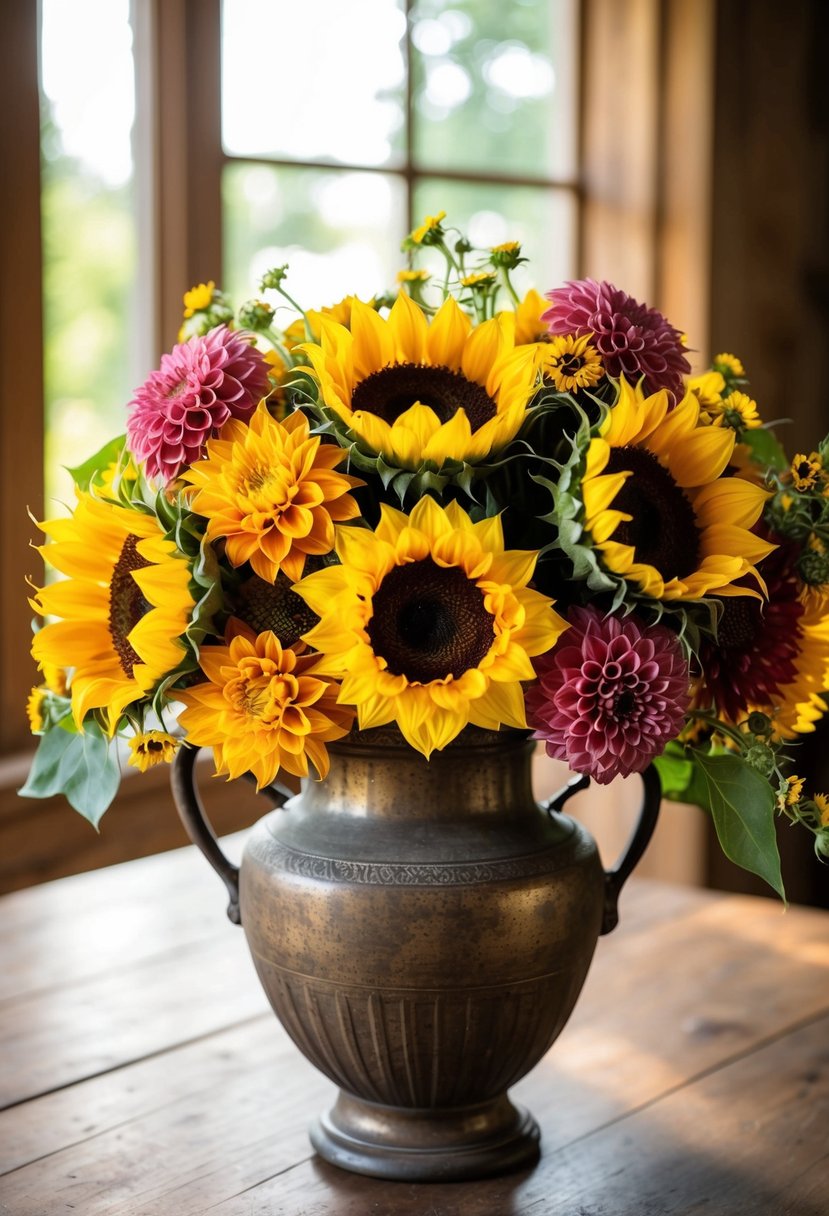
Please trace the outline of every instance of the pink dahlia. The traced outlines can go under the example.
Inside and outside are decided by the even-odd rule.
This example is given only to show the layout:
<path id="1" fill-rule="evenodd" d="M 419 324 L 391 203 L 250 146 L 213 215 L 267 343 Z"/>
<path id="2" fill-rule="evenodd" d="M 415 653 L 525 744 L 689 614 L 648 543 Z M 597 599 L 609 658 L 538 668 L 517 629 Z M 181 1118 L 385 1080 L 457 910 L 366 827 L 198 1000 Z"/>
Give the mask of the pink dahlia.
<path id="1" fill-rule="evenodd" d="M 250 335 L 232 331 L 222 324 L 202 336 L 193 337 L 162 356 L 160 368 L 152 373 L 136 392 L 127 424 L 127 446 L 137 460 L 143 462 L 148 475 L 170 481 L 202 454 L 206 440 L 217 432 L 229 418 L 247 419 L 268 390 L 268 363 L 251 342 Z"/>
<path id="2" fill-rule="evenodd" d="M 570 282 L 545 294 L 553 306 L 542 314 L 541 320 L 546 322 L 552 335 L 575 334 L 580 337 L 591 333 L 593 343 L 601 355 L 607 373 L 615 378 L 623 375 L 634 384 L 644 375 L 646 393 L 652 393 L 662 388 L 672 391 L 678 400 L 684 395 L 683 376 L 691 372 L 680 332 L 657 310 L 640 303 L 608 282 L 586 279 Z"/>
<path id="3" fill-rule="evenodd" d="M 655 625 L 644 628 L 631 618 L 604 617 L 594 608 L 573 608 L 569 614 L 570 627 L 550 652 L 535 661 L 537 680 L 526 694 L 528 718 L 537 738 L 545 741 L 548 756 L 565 760 L 575 772 L 588 774 L 600 784 L 643 770 L 680 731 L 689 701 L 689 671 L 676 636 L 665 626 Z"/>

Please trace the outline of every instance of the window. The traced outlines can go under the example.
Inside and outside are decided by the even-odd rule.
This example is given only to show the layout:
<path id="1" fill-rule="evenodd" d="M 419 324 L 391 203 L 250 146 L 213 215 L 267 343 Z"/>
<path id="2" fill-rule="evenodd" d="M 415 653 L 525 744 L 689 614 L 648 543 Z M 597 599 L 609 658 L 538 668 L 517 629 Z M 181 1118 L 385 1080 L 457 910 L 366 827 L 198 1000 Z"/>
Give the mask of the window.
<path id="1" fill-rule="evenodd" d="M 333 0 L 318 0 L 311 6 L 274 5 L 266 0 L 224 0 L 222 15 L 222 93 L 224 285 L 237 303 L 251 294 L 266 267 L 290 262 L 290 290 L 315 307 L 353 291 L 365 298 L 392 287 L 402 260 L 399 241 L 421 217 L 441 209 L 480 246 L 520 238 L 539 281 L 558 281 L 574 273 L 578 211 L 576 101 L 576 0 L 524 0 L 505 9 L 499 0 L 367 0 L 356 8 Z"/>

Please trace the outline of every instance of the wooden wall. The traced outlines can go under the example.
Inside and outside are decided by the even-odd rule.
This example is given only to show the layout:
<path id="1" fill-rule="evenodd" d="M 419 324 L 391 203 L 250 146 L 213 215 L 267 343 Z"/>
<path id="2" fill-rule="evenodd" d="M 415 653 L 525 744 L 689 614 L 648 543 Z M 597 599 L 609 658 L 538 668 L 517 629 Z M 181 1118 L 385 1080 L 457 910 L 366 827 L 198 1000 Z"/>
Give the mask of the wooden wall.
<path id="1" fill-rule="evenodd" d="M 829 429 L 829 14 L 827 0 L 719 0 L 716 8 L 715 87 L 711 240 L 710 350 L 735 352 L 743 360 L 762 416 L 768 420 L 790 418 L 778 431 L 789 453 L 811 450 Z M 829 868 L 815 860 L 808 834 L 781 826 L 780 841 L 787 887 L 793 900 L 829 906 Z M 797 754 L 797 770 L 815 790 L 829 791 L 829 726 L 823 724 L 812 736 L 805 736 Z M 708 878 L 715 886 L 762 892 L 762 886 L 726 862 L 714 845 L 709 852 Z"/>

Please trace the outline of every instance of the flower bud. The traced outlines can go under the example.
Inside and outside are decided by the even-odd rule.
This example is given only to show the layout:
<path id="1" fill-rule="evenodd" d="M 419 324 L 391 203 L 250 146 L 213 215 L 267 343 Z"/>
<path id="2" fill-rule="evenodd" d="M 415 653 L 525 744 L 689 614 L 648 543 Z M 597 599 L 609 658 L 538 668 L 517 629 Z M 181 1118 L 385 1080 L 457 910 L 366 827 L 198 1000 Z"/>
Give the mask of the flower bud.
<path id="1" fill-rule="evenodd" d="M 243 328 L 258 332 L 264 331 L 271 326 L 274 316 L 275 309 L 266 302 L 254 299 L 250 299 L 241 305 L 238 315 L 239 323 Z"/>

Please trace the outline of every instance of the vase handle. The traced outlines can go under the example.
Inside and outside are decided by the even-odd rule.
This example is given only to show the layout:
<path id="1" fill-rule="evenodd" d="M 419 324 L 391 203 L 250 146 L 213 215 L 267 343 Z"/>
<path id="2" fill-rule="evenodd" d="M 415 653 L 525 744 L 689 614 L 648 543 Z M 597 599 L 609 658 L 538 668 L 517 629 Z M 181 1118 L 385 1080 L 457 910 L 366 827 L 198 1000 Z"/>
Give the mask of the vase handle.
<path id="1" fill-rule="evenodd" d="M 205 814 L 198 791 L 194 771 L 199 748 L 188 745 L 180 747 L 173 762 L 171 776 L 172 795 L 181 821 L 190 839 L 200 850 L 210 864 L 223 880 L 229 895 L 227 915 L 234 924 L 241 924 L 239 901 L 239 867 L 231 862 L 224 854 Z M 294 792 L 275 783 L 265 787 L 261 790 L 274 798 L 274 807 L 281 807 Z"/>
<path id="2" fill-rule="evenodd" d="M 605 873 L 604 904 L 601 934 L 608 934 L 618 925 L 618 900 L 622 887 L 643 855 L 656 827 L 661 801 L 661 782 L 657 771 L 651 763 L 641 774 L 644 790 L 643 799 L 636 826 L 624 851 L 614 867 Z M 569 798 L 590 784 L 589 776 L 581 775 L 571 779 L 563 789 L 544 805 L 549 812 L 558 812 Z"/>

